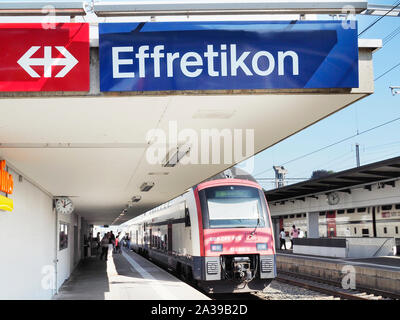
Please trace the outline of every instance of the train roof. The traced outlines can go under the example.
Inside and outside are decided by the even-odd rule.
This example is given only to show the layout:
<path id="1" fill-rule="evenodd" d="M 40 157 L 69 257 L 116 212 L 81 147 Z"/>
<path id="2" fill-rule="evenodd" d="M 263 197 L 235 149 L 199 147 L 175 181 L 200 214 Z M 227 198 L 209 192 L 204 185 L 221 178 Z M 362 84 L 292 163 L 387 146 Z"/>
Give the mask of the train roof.
<path id="1" fill-rule="evenodd" d="M 202 183 L 216 180 L 225 179 L 237 179 L 246 180 L 254 182 L 258 184 L 257 180 L 250 174 L 246 171 L 240 168 L 234 167 L 233 167 L 222 172 L 201 182 Z"/>

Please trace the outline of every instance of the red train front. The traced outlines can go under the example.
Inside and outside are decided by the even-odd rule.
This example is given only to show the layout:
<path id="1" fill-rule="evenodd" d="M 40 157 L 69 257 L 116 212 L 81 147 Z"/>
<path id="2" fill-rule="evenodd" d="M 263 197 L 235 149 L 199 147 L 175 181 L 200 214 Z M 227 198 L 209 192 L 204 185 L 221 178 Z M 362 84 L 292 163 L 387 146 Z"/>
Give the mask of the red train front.
<path id="1" fill-rule="evenodd" d="M 268 206 L 262 188 L 255 182 L 237 179 L 222 179 L 206 182 L 198 185 L 194 190 L 198 215 L 198 222 L 200 237 L 200 257 L 195 258 L 193 272 L 194 278 L 198 280 L 198 285 L 211 292 L 243 292 L 263 290 L 276 276 L 276 266 L 274 242 L 271 221 Z"/>
<path id="2" fill-rule="evenodd" d="M 200 184 L 178 197 L 132 220 L 129 224 L 129 231 L 131 239 L 131 248 L 158 263 L 175 272 L 185 279 L 194 281 L 208 292 L 246 292 L 263 290 L 276 276 L 276 267 L 274 241 L 269 210 L 262 188 L 254 181 L 242 179 L 215 179 Z"/>

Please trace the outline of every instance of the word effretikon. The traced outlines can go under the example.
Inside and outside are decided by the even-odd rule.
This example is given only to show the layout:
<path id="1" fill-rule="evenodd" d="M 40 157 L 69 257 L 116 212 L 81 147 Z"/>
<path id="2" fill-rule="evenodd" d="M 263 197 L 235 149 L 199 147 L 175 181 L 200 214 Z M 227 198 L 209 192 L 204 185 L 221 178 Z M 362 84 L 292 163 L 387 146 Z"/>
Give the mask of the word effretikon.
<path id="1" fill-rule="evenodd" d="M 295 76 L 299 75 L 299 59 L 298 54 L 294 51 L 277 51 L 274 56 L 270 51 L 259 51 L 255 52 L 245 51 L 238 53 L 236 44 L 221 44 L 219 50 L 214 51 L 214 45 L 208 44 L 205 52 L 201 54 L 197 52 L 191 51 L 187 52 L 182 55 L 178 52 L 165 52 L 165 45 L 156 45 L 150 50 L 150 45 L 142 45 L 138 47 L 136 54 L 134 46 L 126 46 L 112 47 L 112 58 L 113 78 L 136 78 L 134 77 L 144 78 L 150 74 L 146 74 L 146 65 L 151 64 L 148 69 L 153 71 L 154 78 L 161 78 L 161 73 L 165 74 L 169 77 L 174 77 L 174 73 L 178 66 L 182 74 L 187 77 L 192 78 L 200 76 L 205 70 L 210 77 L 237 76 L 239 68 L 246 76 L 267 76 L 274 72 L 277 66 L 279 76 L 285 76 L 285 60 L 291 62 L 291 74 Z M 121 71 L 121 66 L 133 65 L 138 63 L 138 75 L 134 72 Z"/>

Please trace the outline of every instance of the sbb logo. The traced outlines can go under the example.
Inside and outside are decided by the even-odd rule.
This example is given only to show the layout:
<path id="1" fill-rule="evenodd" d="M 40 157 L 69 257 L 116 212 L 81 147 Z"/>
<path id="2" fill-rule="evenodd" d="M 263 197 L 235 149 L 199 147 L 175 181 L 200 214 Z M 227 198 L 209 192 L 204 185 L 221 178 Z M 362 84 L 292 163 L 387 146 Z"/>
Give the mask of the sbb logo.
<path id="1" fill-rule="evenodd" d="M 38 46 L 33 46 L 18 60 L 18 64 L 33 78 L 39 78 L 40 76 L 37 72 L 32 69 L 32 66 L 43 66 L 44 70 L 43 76 L 46 78 L 50 78 L 52 75 L 52 66 L 64 66 L 64 68 L 58 72 L 55 76 L 57 78 L 61 78 L 65 76 L 78 62 L 78 61 L 65 47 L 61 46 L 55 46 L 54 48 L 65 57 L 63 58 L 52 58 L 52 46 L 44 46 L 44 58 L 32 58 L 32 56 L 42 47 Z"/>
<path id="2" fill-rule="evenodd" d="M 89 25 L 85 23 L 56 23 L 53 28 L 43 28 L 42 23 L 5 23 L 0 25 L 0 51 L 2 55 L 0 61 L 0 91 L 12 92 L 77 91 L 89 91 L 90 85 L 90 78 L 89 67 L 90 63 L 89 44 Z"/>

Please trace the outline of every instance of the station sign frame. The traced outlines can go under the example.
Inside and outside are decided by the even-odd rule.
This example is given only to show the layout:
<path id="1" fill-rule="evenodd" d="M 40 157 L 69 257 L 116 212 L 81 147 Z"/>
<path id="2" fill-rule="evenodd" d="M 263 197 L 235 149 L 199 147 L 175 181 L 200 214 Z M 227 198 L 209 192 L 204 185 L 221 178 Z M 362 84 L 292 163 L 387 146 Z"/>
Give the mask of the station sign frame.
<path id="1" fill-rule="evenodd" d="M 357 23 L 352 27 L 345 27 L 341 21 L 220 21 L 216 22 L 157 22 L 135 23 L 99 23 L 100 90 L 104 92 L 113 91 L 163 91 L 200 90 L 304 89 L 341 88 L 355 88 L 359 87 L 358 68 L 358 48 Z"/>

